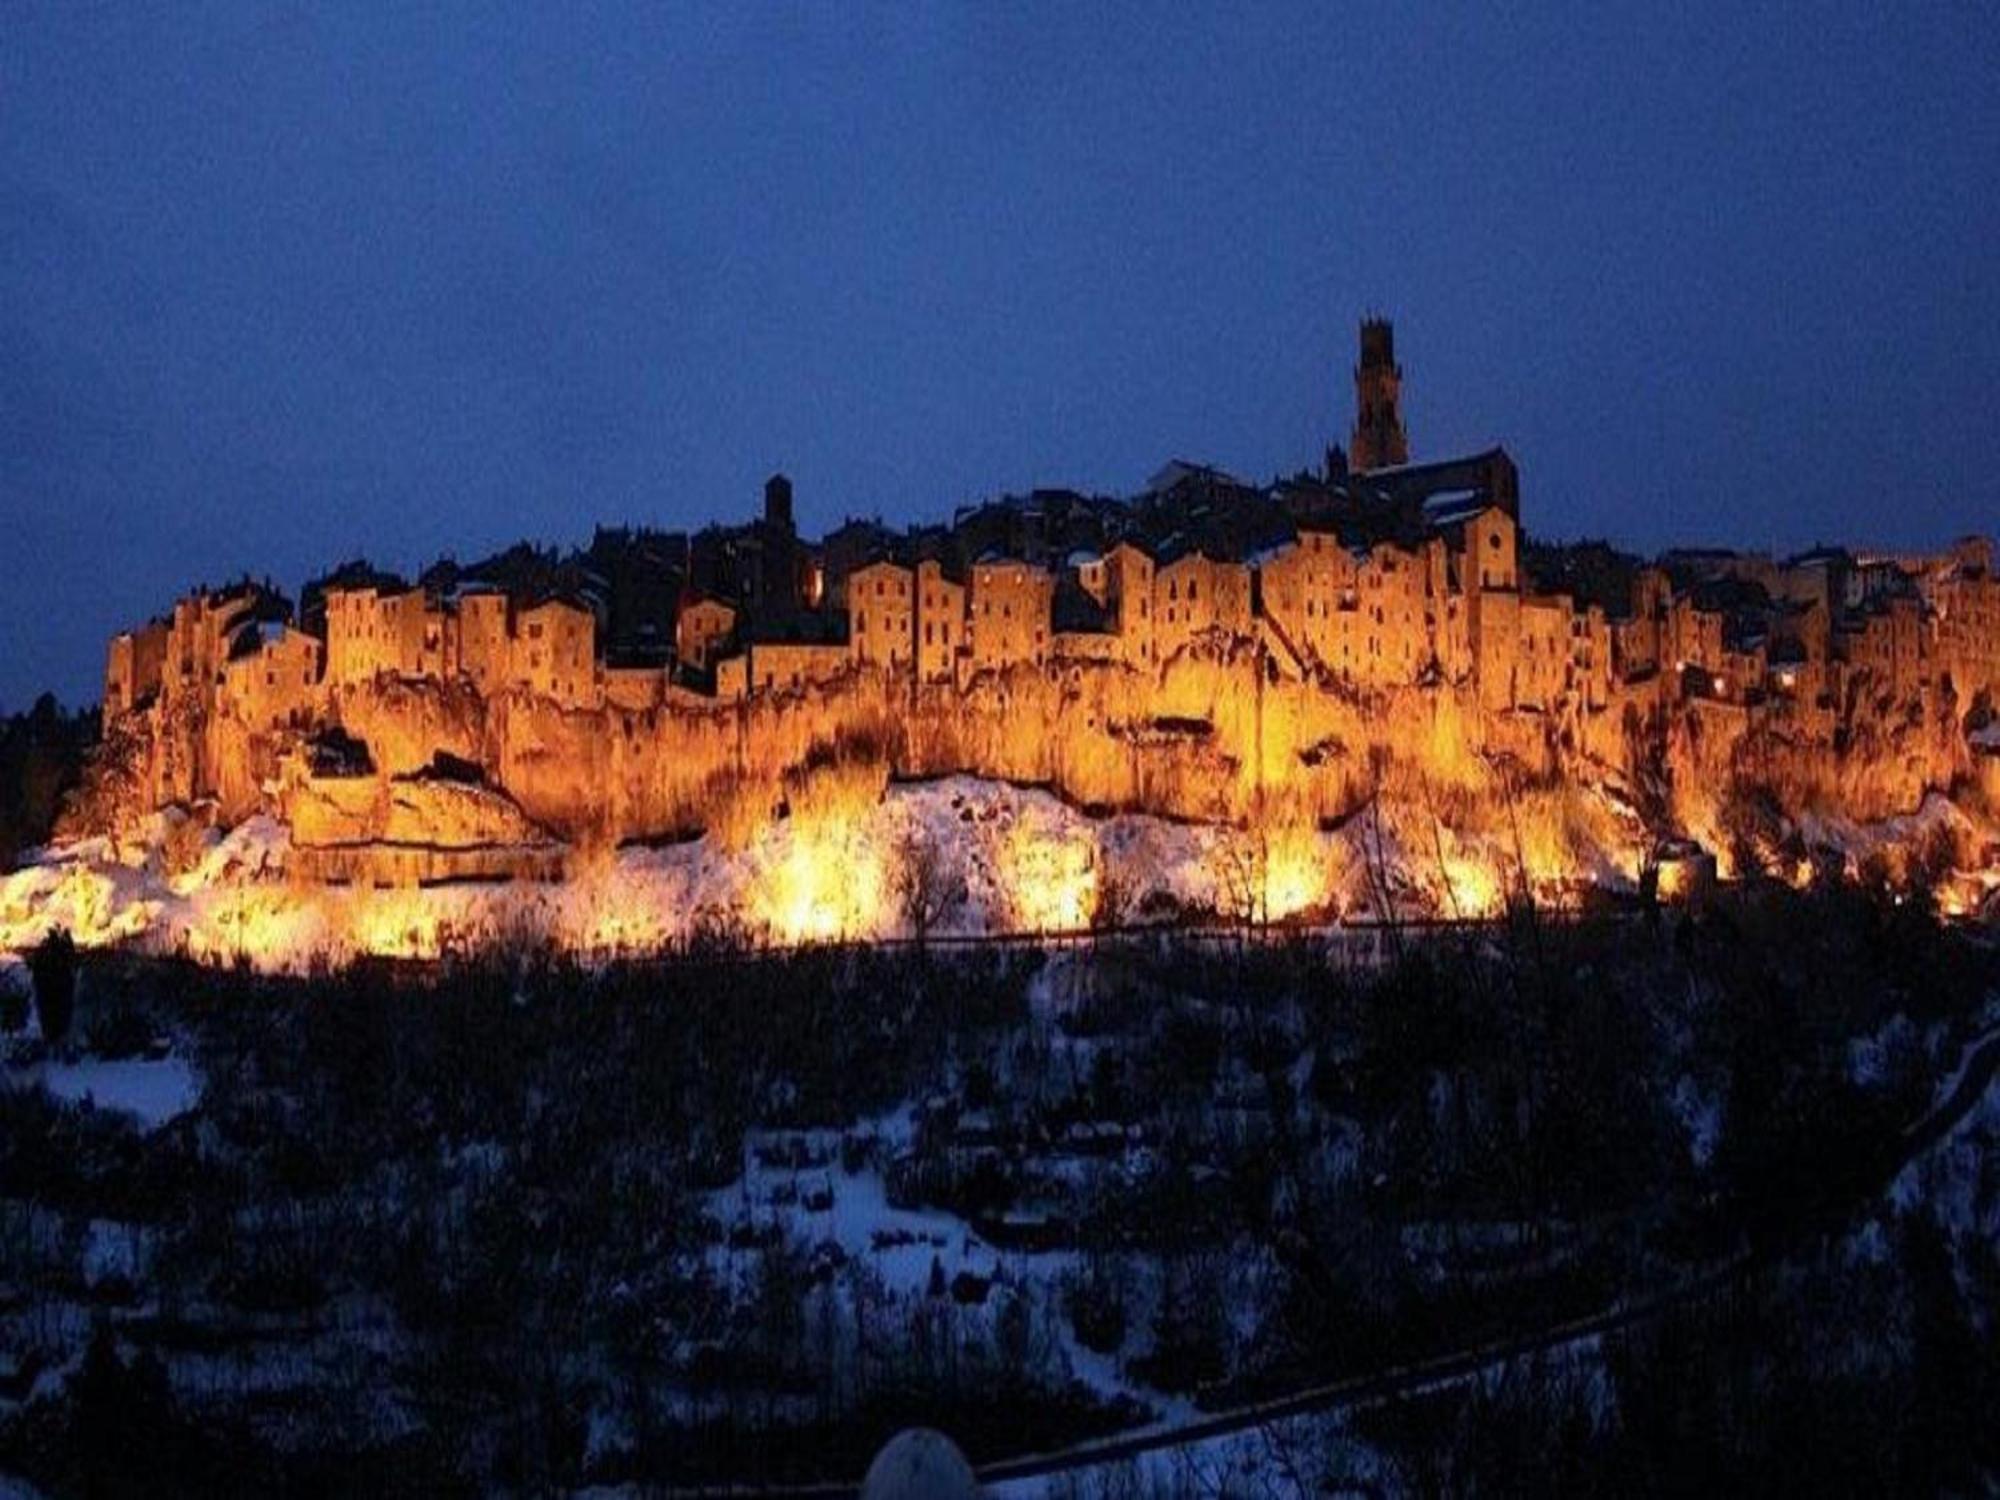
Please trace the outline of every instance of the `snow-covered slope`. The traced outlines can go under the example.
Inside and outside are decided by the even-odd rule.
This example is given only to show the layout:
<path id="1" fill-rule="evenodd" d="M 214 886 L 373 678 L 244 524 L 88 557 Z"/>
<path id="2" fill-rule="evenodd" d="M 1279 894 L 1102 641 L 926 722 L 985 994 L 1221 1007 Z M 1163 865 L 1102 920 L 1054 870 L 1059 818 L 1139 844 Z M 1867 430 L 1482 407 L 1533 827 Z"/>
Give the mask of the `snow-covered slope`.
<path id="1" fill-rule="evenodd" d="M 253 818 L 211 841 L 187 869 L 168 873 L 166 824 L 132 848 L 91 840 L 46 851 L 39 861 L 0 880 L 0 957 L 25 950 L 58 925 L 88 945 L 122 944 L 274 969 L 364 955 L 428 957 L 480 947 L 554 945 L 589 957 L 654 951 L 712 932 L 769 944 L 911 936 L 920 904 L 932 936 L 1076 931 L 1096 923 L 1164 920 L 1189 912 L 1264 919 L 1369 914 L 1387 899 L 1401 915 L 1488 915 L 1515 885 L 1516 841 L 1459 835 L 1433 818 L 1372 826 L 1361 816 L 1337 832 L 1294 826 L 1259 833 L 1138 816 L 1093 818 L 1042 790 L 958 777 L 891 787 L 881 800 L 851 815 L 822 814 L 775 821 L 737 849 L 707 838 L 671 847 L 576 855 L 566 881 L 395 889 L 313 886 L 288 875 L 288 831 L 270 818 Z M 1546 856 L 1529 847 L 1530 879 L 1546 893 L 1560 884 L 1628 885 L 1636 874 L 1636 837 L 1605 808 L 1597 820 L 1619 838 L 1569 843 Z M 1866 848 L 1962 814 L 1938 797 L 1904 827 L 1869 830 L 1815 826 L 1816 839 Z"/>

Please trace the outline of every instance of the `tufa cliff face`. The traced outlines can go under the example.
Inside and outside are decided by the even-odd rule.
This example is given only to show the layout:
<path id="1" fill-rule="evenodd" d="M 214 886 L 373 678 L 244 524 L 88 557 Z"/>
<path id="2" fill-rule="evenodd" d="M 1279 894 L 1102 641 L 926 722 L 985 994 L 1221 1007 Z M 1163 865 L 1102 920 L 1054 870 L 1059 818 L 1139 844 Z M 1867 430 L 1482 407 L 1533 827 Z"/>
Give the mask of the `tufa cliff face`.
<path id="1" fill-rule="evenodd" d="M 975 673 L 959 684 L 855 665 L 827 681 L 723 701 L 674 692 L 652 707 L 576 706 L 517 686 L 484 695 L 468 681 L 381 675 L 327 686 L 313 714 L 274 724 L 186 694 L 117 717 L 69 815 L 67 833 L 126 832 L 163 805 L 207 806 L 226 825 L 263 812 L 288 822 L 297 848 L 347 851 L 326 869 L 337 878 L 367 877 L 372 848 L 387 879 L 553 873 L 549 847 L 674 838 L 772 819 L 830 766 L 864 764 L 900 778 L 961 773 L 1044 785 L 1081 806 L 1212 822 L 1339 822 L 1376 795 L 1435 810 L 1451 825 L 1498 824 L 1519 787 L 1585 786 L 1642 806 L 1647 780 L 1660 783 L 1644 836 L 1687 831 L 1713 836 L 1734 788 L 1758 787 L 1792 815 L 1817 811 L 1868 821 L 1915 809 L 1926 793 L 1972 782 L 1977 772 L 1954 704 L 1927 696 L 1893 707 L 1858 694 L 1837 713 L 1805 710 L 1782 700 L 1760 705 L 1668 700 L 1661 679 L 1619 690 L 1595 713 L 1486 708 L 1469 680 L 1361 690 L 1315 666 L 1291 667 L 1256 637 L 1210 630 L 1155 668 L 1112 660 L 1069 660 Z M 336 727 L 362 752 L 334 771 L 315 764 L 314 738 Z"/>

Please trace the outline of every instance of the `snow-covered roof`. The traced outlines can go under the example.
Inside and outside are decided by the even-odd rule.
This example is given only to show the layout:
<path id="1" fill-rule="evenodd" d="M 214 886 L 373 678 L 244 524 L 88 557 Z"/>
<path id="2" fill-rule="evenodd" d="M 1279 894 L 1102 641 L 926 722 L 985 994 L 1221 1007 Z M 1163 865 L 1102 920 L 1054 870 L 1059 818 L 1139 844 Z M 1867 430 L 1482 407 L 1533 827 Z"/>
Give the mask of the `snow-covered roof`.
<path id="1" fill-rule="evenodd" d="M 1245 558 L 1246 565 L 1253 568 L 1260 568 L 1275 561 L 1286 553 L 1296 549 L 1298 543 L 1292 538 L 1287 538 L 1253 550 Z"/>
<path id="2" fill-rule="evenodd" d="M 1455 489 L 1438 493 L 1426 498 L 1424 505 L 1425 517 L 1433 526 L 1442 528 L 1462 523 L 1493 507 L 1495 502 L 1483 492 L 1475 489 Z"/>
<path id="3" fill-rule="evenodd" d="M 1176 458 L 1169 461 L 1153 474 L 1140 493 L 1144 495 L 1160 494 L 1191 478 L 1203 478 L 1243 488 L 1243 482 L 1227 472 L 1213 466 Z"/>
<path id="4" fill-rule="evenodd" d="M 1373 467 L 1357 471 L 1358 476 L 1367 480 L 1390 479 L 1403 479 L 1421 475 L 1427 472 L 1445 470 L 1482 463 L 1500 454 L 1503 450 L 1496 446 L 1470 454 L 1449 458 L 1407 462 L 1402 464 Z"/>
<path id="5" fill-rule="evenodd" d="M 249 657 L 269 648 L 282 638 L 286 628 L 283 621 L 267 619 L 250 619 L 232 625 L 229 637 L 228 658 L 233 661 Z"/>

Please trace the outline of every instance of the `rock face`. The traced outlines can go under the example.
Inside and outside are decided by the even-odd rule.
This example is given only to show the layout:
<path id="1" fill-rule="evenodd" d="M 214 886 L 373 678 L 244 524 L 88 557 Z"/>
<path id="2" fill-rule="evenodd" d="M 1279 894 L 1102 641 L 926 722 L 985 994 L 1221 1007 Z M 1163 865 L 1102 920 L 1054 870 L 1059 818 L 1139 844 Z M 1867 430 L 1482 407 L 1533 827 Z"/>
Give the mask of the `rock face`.
<path id="1" fill-rule="evenodd" d="M 466 681 L 379 676 L 329 687 L 311 721 L 252 724 L 189 696 L 117 718 L 71 819 L 71 832 L 111 831 L 167 804 L 209 805 L 224 824 L 264 811 L 285 819 L 300 850 L 347 851 L 322 861 L 329 878 L 369 878 L 369 849 L 382 852 L 384 879 L 551 873 L 553 845 L 654 840 L 767 820 L 838 768 L 866 765 L 903 778 L 960 773 L 1046 785 L 1079 805 L 1208 821 L 1340 821 L 1379 793 L 1424 804 L 1455 825 L 1498 819 L 1521 787 L 1594 786 L 1641 805 L 1649 831 L 1712 830 L 1732 789 L 1756 787 L 1788 812 L 1821 811 L 1867 821 L 1914 809 L 1927 793 L 1995 774 L 1974 760 L 1952 704 L 1918 700 L 1894 712 L 1863 700 L 1832 711 L 1669 698 L 1660 681 L 1621 689 L 1598 711 L 1556 714 L 1484 708 L 1469 681 L 1364 690 L 1281 659 L 1257 639 L 1209 632 L 1149 671 L 1116 661 L 1076 661 L 979 673 L 960 686 L 856 667 L 825 683 L 719 701 L 676 692 L 654 706 L 571 706 L 517 687 L 484 697 Z M 331 725 L 365 746 L 366 774 L 332 778 L 304 769 L 307 737 Z"/>
<path id="2" fill-rule="evenodd" d="M 2000 813 L 2000 743 L 1991 747 L 1982 749 L 1976 757 L 1976 783 L 1986 806 Z"/>

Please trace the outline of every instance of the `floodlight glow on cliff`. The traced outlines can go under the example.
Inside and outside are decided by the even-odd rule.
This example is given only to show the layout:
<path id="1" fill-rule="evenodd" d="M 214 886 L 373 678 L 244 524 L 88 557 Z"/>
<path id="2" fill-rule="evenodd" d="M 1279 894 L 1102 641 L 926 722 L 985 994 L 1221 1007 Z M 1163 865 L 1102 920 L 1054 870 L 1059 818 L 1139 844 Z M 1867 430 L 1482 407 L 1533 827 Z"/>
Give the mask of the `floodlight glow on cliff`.
<path id="1" fill-rule="evenodd" d="M 1261 918 L 1266 921 L 1283 921 L 1324 907 L 1330 898 L 1330 880 L 1326 857 L 1310 830 L 1284 829 L 1270 838 L 1264 863 Z"/>
<path id="2" fill-rule="evenodd" d="M 1454 914 L 1463 919 L 1478 919 L 1496 915 L 1502 908 L 1501 884 L 1495 872 L 1483 862 L 1455 855 L 1446 855 L 1442 862 Z"/>
<path id="3" fill-rule="evenodd" d="M 1016 930 L 1029 933 L 1076 932 L 1088 926 L 1095 911 L 1099 886 L 1099 863 L 1094 840 L 1084 835 L 1062 836 L 1046 830 L 1017 826 L 1001 845 L 1000 876 Z"/>
<path id="4" fill-rule="evenodd" d="M 754 915 L 773 940 L 784 945 L 870 938 L 888 935 L 883 862 L 875 848 L 844 820 L 806 822 L 786 830 L 777 858 L 764 870 L 752 893 Z"/>

